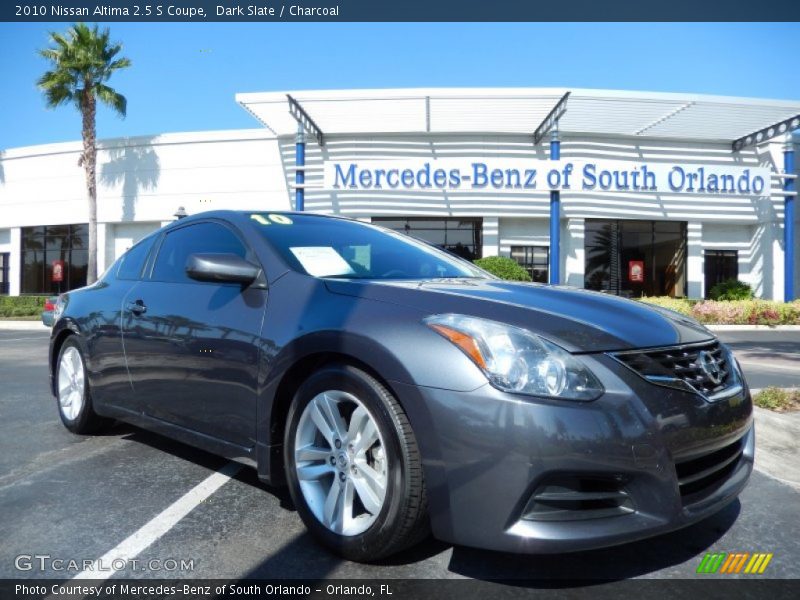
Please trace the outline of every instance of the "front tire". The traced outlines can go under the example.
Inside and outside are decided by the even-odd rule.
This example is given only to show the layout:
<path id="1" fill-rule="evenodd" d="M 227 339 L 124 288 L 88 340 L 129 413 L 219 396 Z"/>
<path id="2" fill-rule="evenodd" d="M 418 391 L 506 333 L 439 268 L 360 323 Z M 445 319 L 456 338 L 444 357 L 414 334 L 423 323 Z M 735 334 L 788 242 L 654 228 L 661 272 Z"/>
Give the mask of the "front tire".
<path id="1" fill-rule="evenodd" d="M 421 540 L 428 532 L 427 503 L 419 451 L 405 412 L 390 392 L 376 379 L 361 369 L 348 365 L 330 365 L 312 375 L 297 391 L 289 411 L 284 443 L 284 457 L 287 480 L 293 501 L 306 526 L 315 538 L 345 558 L 357 561 L 373 561 L 395 553 Z"/>
<path id="2" fill-rule="evenodd" d="M 60 418 L 65 427 L 73 433 L 85 435 L 96 432 L 108 424 L 108 420 L 98 415 L 94 411 L 86 369 L 84 353 L 79 342 L 74 335 L 65 341 L 60 350 L 57 364 L 56 377 L 56 398 Z"/>

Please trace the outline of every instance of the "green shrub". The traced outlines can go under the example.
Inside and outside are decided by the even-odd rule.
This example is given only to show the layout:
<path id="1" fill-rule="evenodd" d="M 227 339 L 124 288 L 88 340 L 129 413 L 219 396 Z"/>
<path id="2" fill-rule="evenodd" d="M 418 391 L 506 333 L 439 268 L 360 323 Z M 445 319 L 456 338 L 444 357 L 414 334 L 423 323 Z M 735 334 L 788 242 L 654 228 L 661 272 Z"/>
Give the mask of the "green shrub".
<path id="1" fill-rule="evenodd" d="M 532 280 L 528 272 L 515 261 L 507 257 L 493 256 L 475 260 L 474 262 L 477 266 L 502 279 L 512 281 L 521 281 L 528 282 Z"/>
<path id="2" fill-rule="evenodd" d="M 0 296 L 0 318 L 7 318 L 33 316 L 38 316 L 43 310 L 44 304 L 48 296 Z"/>
<path id="3" fill-rule="evenodd" d="M 782 411 L 800 408 L 800 390 L 787 390 L 770 386 L 760 391 L 754 396 L 753 400 L 756 405 L 769 410 L 778 411 Z"/>
<path id="4" fill-rule="evenodd" d="M 713 286 L 709 292 L 710 299 L 715 300 L 726 300 L 730 301 L 739 300 L 748 300 L 754 298 L 754 293 L 751 286 L 744 282 L 733 279 L 729 279 Z"/>

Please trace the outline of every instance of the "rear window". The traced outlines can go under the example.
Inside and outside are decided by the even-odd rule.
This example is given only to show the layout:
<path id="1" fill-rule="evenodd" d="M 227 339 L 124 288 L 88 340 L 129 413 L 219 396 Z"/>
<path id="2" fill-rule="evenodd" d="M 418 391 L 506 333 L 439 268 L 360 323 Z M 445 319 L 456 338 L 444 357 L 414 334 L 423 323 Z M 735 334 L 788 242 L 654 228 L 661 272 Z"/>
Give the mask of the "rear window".
<path id="1" fill-rule="evenodd" d="M 156 238 L 156 235 L 150 235 L 126 251 L 120 259 L 120 263 L 116 275 L 118 279 L 127 280 L 137 280 L 140 278 L 144 264 Z"/>
<path id="2" fill-rule="evenodd" d="M 197 253 L 213 253 L 234 254 L 242 259 L 247 257 L 247 249 L 234 232 L 224 225 L 213 222 L 202 222 L 188 225 L 168 232 L 159 249 L 151 277 L 153 281 L 195 283 L 199 283 L 187 277 L 186 266 L 190 255 Z"/>

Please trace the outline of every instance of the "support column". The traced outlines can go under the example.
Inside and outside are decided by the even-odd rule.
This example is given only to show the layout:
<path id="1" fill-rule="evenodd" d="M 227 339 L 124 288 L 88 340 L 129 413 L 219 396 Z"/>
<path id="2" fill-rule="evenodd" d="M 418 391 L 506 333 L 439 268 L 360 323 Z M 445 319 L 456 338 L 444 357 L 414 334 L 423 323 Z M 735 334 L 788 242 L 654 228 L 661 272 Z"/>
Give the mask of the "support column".
<path id="1" fill-rule="evenodd" d="M 796 193 L 796 180 L 792 178 L 784 178 L 784 189 L 789 195 L 785 196 L 784 205 L 784 302 L 790 302 L 795 299 L 794 282 L 794 253 L 795 249 L 794 236 L 795 219 L 794 208 Z M 784 147 L 784 174 L 795 175 L 794 158 L 794 145 L 791 131 L 787 136 L 786 143 Z"/>
<path id="2" fill-rule="evenodd" d="M 482 257 L 498 256 L 499 252 L 499 219 L 495 217 L 485 217 L 482 222 Z"/>
<path id="3" fill-rule="evenodd" d="M 704 261 L 702 240 L 703 236 L 703 226 L 702 222 L 696 221 L 690 221 L 687 225 L 687 278 L 686 293 L 689 298 L 698 299 L 704 298 L 705 293 L 704 286 L 705 282 L 704 271 Z"/>
<path id="4" fill-rule="evenodd" d="M 550 191 L 550 245 L 549 283 L 558 285 L 561 281 L 560 274 L 560 192 L 556 190 Z M 560 160 L 560 142 L 558 138 L 557 122 L 551 133 L 550 154 L 550 160 Z"/>
<path id="5" fill-rule="evenodd" d="M 300 212 L 304 211 L 304 187 L 305 180 L 304 176 L 305 156 L 305 133 L 302 124 L 298 121 L 298 128 L 296 137 L 295 182 L 297 185 L 295 189 L 295 210 Z"/>
<path id="6" fill-rule="evenodd" d="M 21 274 L 22 258 L 21 235 L 21 228 L 10 228 L 9 271 L 9 296 L 19 296 L 21 289 Z"/>
<path id="7" fill-rule="evenodd" d="M 568 240 L 566 251 L 564 280 L 567 285 L 580 288 L 584 288 L 585 270 L 585 219 L 581 218 L 570 218 L 567 222 L 567 232 Z"/>

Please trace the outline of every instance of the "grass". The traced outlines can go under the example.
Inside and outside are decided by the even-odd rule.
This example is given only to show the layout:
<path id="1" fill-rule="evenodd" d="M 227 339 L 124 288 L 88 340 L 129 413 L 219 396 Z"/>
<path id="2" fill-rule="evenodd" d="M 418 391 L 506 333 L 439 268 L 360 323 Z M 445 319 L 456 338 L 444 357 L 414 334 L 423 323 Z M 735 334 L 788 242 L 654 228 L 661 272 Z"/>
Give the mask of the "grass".
<path id="1" fill-rule="evenodd" d="M 760 391 L 754 396 L 753 400 L 756 405 L 763 408 L 778 412 L 783 412 L 793 410 L 800 410 L 800 389 L 784 389 L 771 386 Z"/>
<path id="2" fill-rule="evenodd" d="M 0 321 L 41 321 L 41 315 L 30 315 L 28 316 L 24 316 L 8 317 L 0 316 Z"/>

